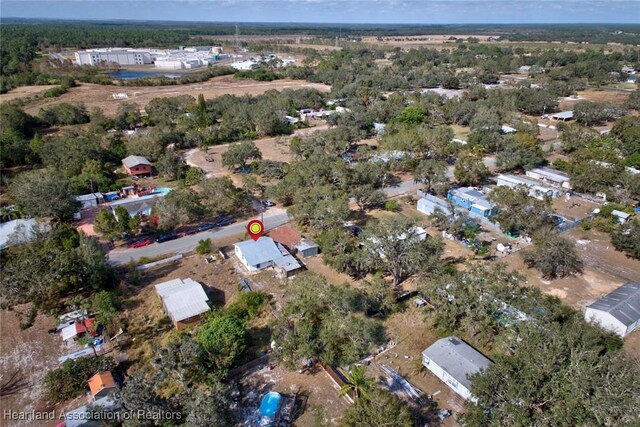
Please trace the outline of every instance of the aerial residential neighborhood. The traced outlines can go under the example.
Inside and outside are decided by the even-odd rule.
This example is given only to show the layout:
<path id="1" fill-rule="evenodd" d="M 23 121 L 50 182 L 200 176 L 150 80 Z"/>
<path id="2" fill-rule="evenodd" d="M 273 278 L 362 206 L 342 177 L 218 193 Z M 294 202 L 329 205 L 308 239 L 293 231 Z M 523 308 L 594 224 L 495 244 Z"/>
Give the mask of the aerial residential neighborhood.
<path id="1" fill-rule="evenodd" d="M 640 26 L 634 9 L 617 2 L 448 2 L 312 1 L 154 2 L 29 2 L 3 1 L 0 21 L 0 427 L 153 426 L 223 427 L 640 426 L 640 88 Z"/>

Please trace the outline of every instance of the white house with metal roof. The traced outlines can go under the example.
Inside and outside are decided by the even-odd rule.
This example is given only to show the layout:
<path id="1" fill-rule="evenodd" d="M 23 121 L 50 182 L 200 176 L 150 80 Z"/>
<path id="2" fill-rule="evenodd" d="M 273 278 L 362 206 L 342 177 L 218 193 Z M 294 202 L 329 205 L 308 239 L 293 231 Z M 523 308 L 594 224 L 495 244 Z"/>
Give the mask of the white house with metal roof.
<path id="1" fill-rule="evenodd" d="M 422 364 L 448 386 L 465 399 L 469 399 L 475 403 L 477 400 L 471 393 L 471 383 L 470 376 L 488 368 L 492 363 L 489 359 L 459 338 L 455 336 L 450 336 L 437 341 L 422 352 Z"/>
<path id="2" fill-rule="evenodd" d="M 210 308 L 207 302 L 209 299 L 200 283 L 195 281 L 190 278 L 185 279 L 175 279 L 161 283 L 155 286 L 157 292 L 169 317 L 174 325 L 178 329 L 183 329 L 199 322 L 203 314 L 210 310 Z"/>
<path id="3" fill-rule="evenodd" d="M 585 320 L 595 323 L 604 329 L 615 333 L 624 337 L 640 326 L 640 283 L 634 282 L 628 282 L 618 288 L 585 308 Z"/>
<path id="4" fill-rule="evenodd" d="M 543 167 L 541 168 L 536 168 L 526 171 L 526 175 L 530 177 L 544 182 L 551 185 L 568 189 L 571 189 L 570 181 L 570 177 L 565 173 L 561 171 L 555 169 Z"/>
<path id="5" fill-rule="evenodd" d="M 542 183 L 536 181 L 525 177 L 508 174 L 501 174 L 496 179 L 497 185 L 513 188 L 520 186 L 524 186 L 528 188 L 528 192 L 530 196 L 541 200 L 545 198 L 554 198 L 560 195 L 560 191 L 555 188 L 551 188 L 543 186 Z"/>
<path id="6" fill-rule="evenodd" d="M 270 237 L 263 236 L 256 240 L 248 240 L 234 244 L 234 252 L 239 261 L 251 272 L 259 271 L 269 267 L 282 271 L 286 275 L 303 267 L 299 261 L 294 257 L 280 244 L 278 244 Z"/>

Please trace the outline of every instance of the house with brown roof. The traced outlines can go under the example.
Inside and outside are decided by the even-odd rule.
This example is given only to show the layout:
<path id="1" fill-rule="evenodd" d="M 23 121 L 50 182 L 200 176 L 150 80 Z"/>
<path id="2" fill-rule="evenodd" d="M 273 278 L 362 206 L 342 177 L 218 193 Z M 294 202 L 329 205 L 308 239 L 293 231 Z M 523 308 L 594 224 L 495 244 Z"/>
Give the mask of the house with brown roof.
<path id="1" fill-rule="evenodd" d="M 314 242 L 304 237 L 293 224 L 285 224 L 270 231 L 269 236 L 276 242 L 284 246 L 289 250 L 293 252 L 297 252 L 299 256 L 304 258 L 316 255 L 319 253 L 319 246 Z"/>
<path id="2" fill-rule="evenodd" d="M 93 398 L 95 400 L 105 397 L 117 389 L 114 379 L 110 371 L 106 371 L 104 372 L 100 372 L 96 374 L 88 380 L 88 384 Z"/>

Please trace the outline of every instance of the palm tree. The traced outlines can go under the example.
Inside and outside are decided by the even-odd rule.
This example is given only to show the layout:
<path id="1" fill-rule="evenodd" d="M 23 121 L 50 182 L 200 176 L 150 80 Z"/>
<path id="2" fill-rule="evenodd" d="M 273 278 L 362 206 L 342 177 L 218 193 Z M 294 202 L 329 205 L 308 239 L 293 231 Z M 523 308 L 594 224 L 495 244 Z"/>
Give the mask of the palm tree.
<path id="1" fill-rule="evenodd" d="M 348 383 L 342 386 L 339 392 L 339 396 L 343 396 L 353 390 L 356 400 L 362 396 L 366 396 L 367 392 L 372 386 L 374 384 L 374 380 L 365 376 L 366 371 L 364 366 L 351 366 L 348 372 L 344 375 Z"/>

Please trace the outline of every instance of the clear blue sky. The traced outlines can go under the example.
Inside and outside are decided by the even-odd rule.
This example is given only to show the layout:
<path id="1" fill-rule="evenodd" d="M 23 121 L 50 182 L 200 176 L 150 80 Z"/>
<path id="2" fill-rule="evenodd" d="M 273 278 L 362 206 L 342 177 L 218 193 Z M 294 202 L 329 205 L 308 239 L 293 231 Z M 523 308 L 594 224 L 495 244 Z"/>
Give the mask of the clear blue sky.
<path id="1" fill-rule="evenodd" d="M 44 18 L 90 20 L 126 19 L 143 20 L 254 22 L 294 22 L 439 24 L 452 23 L 640 23 L 640 0 L 449 0 L 154 0 L 131 0 L 127 1 L 115 0 L 0 0 L 0 17 Z"/>

